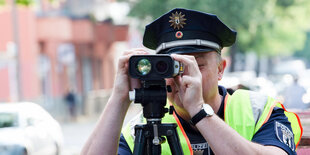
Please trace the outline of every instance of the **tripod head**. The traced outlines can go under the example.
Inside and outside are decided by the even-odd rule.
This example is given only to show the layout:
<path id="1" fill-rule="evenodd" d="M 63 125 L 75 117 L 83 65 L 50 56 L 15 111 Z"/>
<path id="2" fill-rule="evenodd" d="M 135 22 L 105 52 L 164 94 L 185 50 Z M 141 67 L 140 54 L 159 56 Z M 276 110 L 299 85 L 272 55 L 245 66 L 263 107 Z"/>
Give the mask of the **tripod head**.
<path id="1" fill-rule="evenodd" d="M 142 105 L 143 109 L 143 116 L 148 120 L 153 119 L 160 119 L 164 117 L 165 113 L 167 113 L 169 109 L 165 108 L 167 95 L 167 89 L 169 93 L 171 91 L 170 86 L 166 86 L 166 83 L 164 79 L 160 79 L 162 80 L 147 80 L 141 81 L 142 87 L 143 88 L 135 89 L 129 93 L 130 99 L 131 100 L 135 102 L 133 103 L 139 103 Z"/>
<path id="2" fill-rule="evenodd" d="M 143 107 L 143 114 L 146 119 L 154 119 L 163 118 L 168 109 L 164 108 L 166 104 L 167 93 L 167 89 L 166 85 L 165 78 L 170 78 L 178 75 L 183 73 L 183 68 L 184 70 L 183 64 L 179 62 L 174 60 L 170 55 L 162 54 L 157 55 L 135 55 L 130 57 L 129 62 L 129 73 L 132 78 L 141 79 L 142 88 L 136 89 L 133 91 L 129 92 L 130 100 L 136 103 L 141 103 Z M 168 85 L 168 92 L 171 92 L 171 89 Z"/>

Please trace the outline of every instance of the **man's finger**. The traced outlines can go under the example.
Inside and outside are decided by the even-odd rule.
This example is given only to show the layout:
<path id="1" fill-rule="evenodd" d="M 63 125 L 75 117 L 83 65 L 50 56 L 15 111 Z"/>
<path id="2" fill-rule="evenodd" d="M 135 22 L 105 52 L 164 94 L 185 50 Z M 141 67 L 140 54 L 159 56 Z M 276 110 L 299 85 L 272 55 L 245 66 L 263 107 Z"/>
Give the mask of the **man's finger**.
<path id="1" fill-rule="evenodd" d="M 131 56 L 136 55 L 145 55 L 149 54 L 145 49 L 141 48 L 137 49 L 136 49 L 125 51 L 121 57 L 119 58 L 119 62 L 118 66 L 119 68 L 123 68 L 127 65 L 126 64 L 129 60 Z"/>
<path id="2" fill-rule="evenodd" d="M 198 73 L 199 72 L 199 68 L 197 63 L 194 57 L 192 56 L 184 55 L 180 55 L 172 54 L 171 56 L 176 60 L 181 62 L 182 63 L 187 67 L 187 71 L 190 75 L 194 75 Z"/>
<path id="3" fill-rule="evenodd" d="M 125 51 L 123 55 L 129 55 L 134 53 L 135 54 L 146 54 L 150 53 L 145 50 L 147 49 L 140 48 L 137 48 L 133 49 Z"/>

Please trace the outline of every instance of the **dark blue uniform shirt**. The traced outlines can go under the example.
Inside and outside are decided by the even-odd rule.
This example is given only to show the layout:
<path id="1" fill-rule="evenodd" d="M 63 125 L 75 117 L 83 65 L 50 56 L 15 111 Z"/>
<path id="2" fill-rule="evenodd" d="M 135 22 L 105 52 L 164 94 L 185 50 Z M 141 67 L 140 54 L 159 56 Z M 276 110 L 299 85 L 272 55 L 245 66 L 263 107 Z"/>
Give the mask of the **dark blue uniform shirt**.
<path id="1" fill-rule="evenodd" d="M 295 150 L 294 140 L 293 142 L 294 136 L 292 139 L 290 136 L 292 133 L 291 125 L 284 113 L 284 109 L 275 107 L 269 119 L 257 132 L 253 137 L 252 141 L 263 145 L 270 145 L 278 147 L 283 149 L 289 154 L 296 154 Z M 178 116 L 181 123 L 191 143 L 193 150 L 194 154 L 212 155 L 214 154 L 202 135 L 197 131 L 192 128 L 189 123 L 184 120 L 179 116 Z M 123 155 L 131 155 L 132 153 L 123 135 L 121 135 L 119 145 L 118 154 Z M 227 92 L 225 88 L 219 85 L 219 91 L 223 98 L 221 105 L 217 114 L 220 118 L 224 119 L 224 100 Z"/>

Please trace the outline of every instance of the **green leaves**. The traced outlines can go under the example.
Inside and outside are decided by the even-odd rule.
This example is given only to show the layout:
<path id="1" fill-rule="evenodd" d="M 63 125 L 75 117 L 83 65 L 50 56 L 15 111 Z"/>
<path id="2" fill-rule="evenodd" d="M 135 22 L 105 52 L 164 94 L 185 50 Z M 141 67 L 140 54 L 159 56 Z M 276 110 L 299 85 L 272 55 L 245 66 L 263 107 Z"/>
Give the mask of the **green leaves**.
<path id="1" fill-rule="evenodd" d="M 0 6 L 5 4 L 5 0 L 0 0 Z"/>
<path id="2" fill-rule="evenodd" d="M 28 6 L 34 3 L 34 0 L 15 0 L 17 4 L 21 5 Z"/>
<path id="3" fill-rule="evenodd" d="M 19 5 L 28 6 L 29 6 L 35 3 L 35 0 L 15 0 L 15 3 Z M 0 6 L 3 5 L 10 5 L 8 4 L 7 4 L 5 0 L 0 0 Z"/>
<path id="4" fill-rule="evenodd" d="M 296 56 L 299 57 L 309 60 L 310 60 L 310 32 L 308 32 L 307 35 L 307 37 L 304 48 L 300 50 L 293 54 Z"/>

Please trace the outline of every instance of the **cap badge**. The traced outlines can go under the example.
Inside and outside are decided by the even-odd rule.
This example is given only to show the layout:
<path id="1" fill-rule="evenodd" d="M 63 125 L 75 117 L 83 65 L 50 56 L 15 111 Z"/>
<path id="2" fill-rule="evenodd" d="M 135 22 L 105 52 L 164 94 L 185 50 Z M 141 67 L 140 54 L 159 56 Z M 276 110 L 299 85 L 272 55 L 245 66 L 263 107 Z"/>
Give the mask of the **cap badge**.
<path id="1" fill-rule="evenodd" d="M 181 39 L 183 37 L 183 33 L 181 31 L 177 31 L 175 35 L 176 38 Z"/>
<path id="2" fill-rule="evenodd" d="M 186 23 L 185 24 L 186 19 L 184 14 L 182 16 L 182 12 L 178 13 L 176 10 L 175 15 L 173 12 L 171 17 L 170 15 L 169 18 L 170 18 L 169 23 L 171 23 L 170 27 L 171 26 L 173 26 L 174 29 L 178 28 L 177 29 L 179 30 L 180 28 L 184 28 L 184 26 Z"/>

